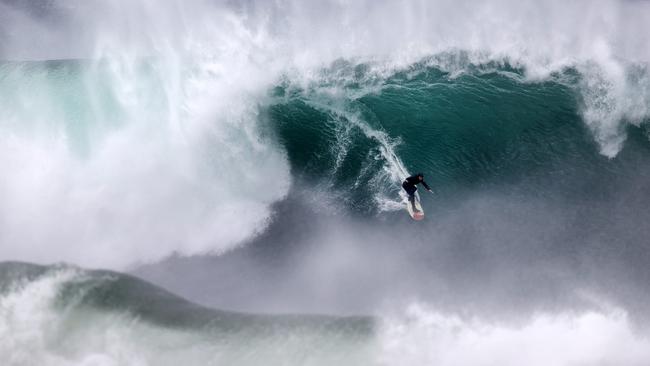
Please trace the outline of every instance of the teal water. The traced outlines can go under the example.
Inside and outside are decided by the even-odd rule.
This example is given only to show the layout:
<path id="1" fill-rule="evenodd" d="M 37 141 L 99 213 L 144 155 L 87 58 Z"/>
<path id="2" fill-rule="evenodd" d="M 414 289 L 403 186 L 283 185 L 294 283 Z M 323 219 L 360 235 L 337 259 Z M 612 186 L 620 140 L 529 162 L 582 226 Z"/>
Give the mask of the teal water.
<path id="1" fill-rule="evenodd" d="M 361 211 L 376 211 L 372 198 L 373 192 L 393 184 L 392 194 L 399 189 L 397 182 L 386 180 L 377 182 L 375 178 L 389 164 L 380 152 L 383 143 L 363 132 L 363 127 L 385 133 L 388 142 L 409 173 L 424 172 L 427 180 L 441 196 L 459 195 L 484 186 L 507 185 L 527 180 L 529 191 L 544 190 L 549 180 L 576 175 L 615 176 L 632 172 L 637 161 L 628 156 L 648 152 L 647 127 L 627 127 L 630 137 L 625 151 L 618 157 L 610 159 L 601 155 L 591 130 L 585 125 L 581 112 L 584 104 L 580 93 L 581 75 L 575 70 L 569 69 L 546 80 L 532 81 L 526 79 L 522 71 L 507 66 L 473 67 L 457 74 L 424 64 L 418 64 L 382 77 L 369 76 L 364 65 L 345 64 L 340 71 L 336 66 L 323 71 L 323 78 L 305 88 L 288 84 L 273 90 L 278 101 L 268 109 L 271 122 L 288 154 L 294 174 L 303 175 L 314 181 L 328 180 L 335 189 L 350 190 L 349 201 L 351 206 Z"/>
<path id="2" fill-rule="evenodd" d="M 650 146 L 646 118 L 629 124 L 623 117 L 620 128 L 628 138 L 621 153 L 611 159 L 603 155 L 593 131 L 585 122 L 585 76 L 579 70 L 569 68 L 541 80 L 529 80 L 524 69 L 511 66 L 507 63 L 463 64 L 461 68 L 447 68 L 431 64 L 429 58 L 407 67 L 378 71 L 376 65 L 340 60 L 320 70 L 306 81 L 297 75 L 286 74 L 267 90 L 268 97 L 253 102 L 257 110 L 258 127 L 286 152 L 292 175 L 322 189 L 336 192 L 352 212 L 371 215 L 398 207 L 401 178 L 421 170 L 442 199 L 461 196 L 479 187 L 524 183 L 531 191 L 544 190 L 549 181 L 569 176 L 592 175 L 601 179 L 617 179 L 632 172 Z M 64 140 L 71 153 L 81 160 L 90 159 L 107 135 L 125 128 L 142 125 L 153 139 L 167 138 L 160 131 L 172 131 L 186 113 L 186 105 L 171 106 L 173 94 L 158 73 L 163 66 L 153 60 L 144 60 L 133 65 L 132 73 L 138 77 L 137 85 L 115 80 L 115 71 L 109 62 L 70 61 L 6 62 L 0 65 L 0 89 L 4 96 L 0 103 L 0 121 L 6 131 L 28 139 L 51 138 Z M 219 145 L 207 148 L 213 155 L 223 154 Z M 642 82 L 645 69 L 641 68 L 633 82 Z M 193 68 L 187 67 L 179 71 L 192 78 Z M 192 126 L 180 125 L 182 134 Z"/>

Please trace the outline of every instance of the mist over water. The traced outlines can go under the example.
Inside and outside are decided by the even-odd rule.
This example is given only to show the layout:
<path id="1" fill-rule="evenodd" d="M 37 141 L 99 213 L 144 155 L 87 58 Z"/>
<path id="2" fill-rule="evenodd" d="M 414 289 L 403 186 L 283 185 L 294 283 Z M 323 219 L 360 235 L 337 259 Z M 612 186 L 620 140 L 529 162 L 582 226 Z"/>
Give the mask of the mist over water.
<path id="1" fill-rule="evenodd" d="M 26 263 L 0 262 L 0 336 L 0 357 L 13 365 L 233 364 L 504 365 L 648 364 L 649 203 L 650 33 L 650 1 L 391 1 L 48 1 L 0 0 L 0 261 L 71 265 L 41 267 Z M 405 214 L 401 180 L 421 170 L 436 193 L 420 192 L 427 219 L 416 223 Z M 173 293 L 118 273 L 93 272 L 94 267 L 128 271 Z M 207 307 L 235 311 L 221 312 L 185 302 L 174 294 Z M 288 316 L 277 314 L 327 314 L 335 317 Z"/>

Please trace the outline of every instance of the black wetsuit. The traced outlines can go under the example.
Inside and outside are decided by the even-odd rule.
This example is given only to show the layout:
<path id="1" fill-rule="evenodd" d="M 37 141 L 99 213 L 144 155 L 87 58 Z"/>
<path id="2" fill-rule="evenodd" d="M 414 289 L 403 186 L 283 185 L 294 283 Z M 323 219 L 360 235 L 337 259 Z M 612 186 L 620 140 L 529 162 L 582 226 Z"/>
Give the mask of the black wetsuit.
<path id="1" fill-rule="evenodd" d="M 428 190 L 430 190 L 430 188 L 427 183 L 423 180 L 419 180 L 419 176 L 415 175 L 407 178 L 406 178 L 402 184 L 402 186 L 409 196 L 409 200 L 410 202 L 414 202 L 414 194 L 417 190 L 416 185 L 420 183 L 422 183 L 424 187 Z"/>

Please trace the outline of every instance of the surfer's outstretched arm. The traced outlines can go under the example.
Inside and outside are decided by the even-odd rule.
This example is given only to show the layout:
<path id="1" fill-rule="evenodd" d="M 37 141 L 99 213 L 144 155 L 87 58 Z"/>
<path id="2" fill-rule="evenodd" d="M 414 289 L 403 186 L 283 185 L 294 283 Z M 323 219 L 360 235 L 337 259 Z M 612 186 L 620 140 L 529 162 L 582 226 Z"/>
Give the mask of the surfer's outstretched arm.
<path id="1" fill-rule="evenodd" d="M 423 179 L 421 182 L 425 188 L 429 191 L 431 191 L 431 189 L 428 185 Z"/>

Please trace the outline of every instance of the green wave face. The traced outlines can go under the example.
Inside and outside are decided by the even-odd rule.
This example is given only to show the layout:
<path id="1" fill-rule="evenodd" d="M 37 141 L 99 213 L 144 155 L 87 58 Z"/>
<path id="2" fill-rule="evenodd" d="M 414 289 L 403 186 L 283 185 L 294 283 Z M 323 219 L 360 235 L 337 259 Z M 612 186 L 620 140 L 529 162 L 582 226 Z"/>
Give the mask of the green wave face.
<path id="1" fill-rule="evenodd" d="M 616 176 L 632 169 L 637 160 L 631 157 L 648 150 L 646 125 L 623 127 L 629 138 L 624 152 L 614 160 L 603 156 L 593 132 L 584 122 L 585 98 L 583 92 L 584 77 L 577 69 L 568 69 L 543 80 L 529 80 L 523 71 L 504 64 L 466 65 L 461 71 L 449 71 L 425 61 L 385 75 L 376 75 L 370 65 L 341 61 L 326 69 L 306 87 L 289 80 L 274 89 L 274 102 L 268 109 L 269 122 L 288 153 L 293 173 L 314 182 L 339 190 L 352 209 L 362 212 L 381 212 L 381 200 L 397 197 L 400 181 L 409 173 L 424 172 L 428 182 L 444 197 L 458 195 L 487 186 L 505 186 L 527 181 L 529 191 L 543 189 L 549 181 L 573 175 L 597 175 Z"/>

